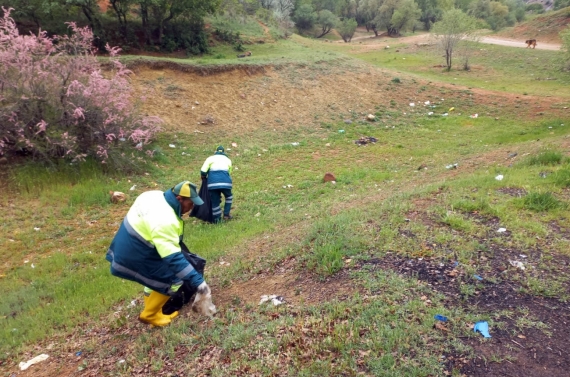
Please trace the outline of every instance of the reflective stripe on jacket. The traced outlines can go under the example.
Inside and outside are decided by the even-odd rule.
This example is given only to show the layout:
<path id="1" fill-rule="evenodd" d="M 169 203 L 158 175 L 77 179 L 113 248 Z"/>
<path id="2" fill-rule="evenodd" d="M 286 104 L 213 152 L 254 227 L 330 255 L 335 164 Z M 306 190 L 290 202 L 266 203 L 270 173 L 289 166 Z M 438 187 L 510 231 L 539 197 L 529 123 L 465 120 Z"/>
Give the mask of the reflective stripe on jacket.
<path id="1" fill-rule="evenodd" d="M 108 250 L 106 258 L 111 264 L 111 273 L 116 276 L 138 282 L 148 287 L 165 294 L 172 294 L 171 286 L 181 284 L 183 280 L 188 280 L 193 286 L 197 286 L 203 282 L 203 278 L 184 257 L 181 251 L 180 244 L 183 234 L 183 222 L 168 201 L 176 198 L 171 191 L 150 191 L 142 194 L 137 198 L 124 219 Z"/>
<path id="2" fill-rule="evenodd" d="M 215 152 L 217 153 L 207 158 L 201 169 L 201 176 L 207 176 L 208 189 L 232 189 L 232 183 L 231 175 L 232 169 L 232 162 L 226 155 L 221 152 Z"/>

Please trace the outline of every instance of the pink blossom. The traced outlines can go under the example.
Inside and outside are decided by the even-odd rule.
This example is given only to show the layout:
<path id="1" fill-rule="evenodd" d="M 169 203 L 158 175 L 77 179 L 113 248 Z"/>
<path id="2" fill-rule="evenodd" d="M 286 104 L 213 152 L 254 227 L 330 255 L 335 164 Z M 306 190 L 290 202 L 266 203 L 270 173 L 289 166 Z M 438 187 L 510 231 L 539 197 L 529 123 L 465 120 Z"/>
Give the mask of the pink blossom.
<path id="1" fill-rule="evenodd" d="M 83 118 L 81 119 L 85 119 L 85 117 L 83 113 L 83 109 L 81 107 L 78 107 L 74 110 L 73 114 L 76 119 Z"/>
<path id="2" fill-rule="evenodd" d="M 0 109 L 0 155 L 24 146 L 32 151 L 31 155 L 52 158 L 66 158 L 74 162 L 84 161 L 88 157 L 93 157 L 107 163 L 129 157 L 122 149 L 148 145 L 159 131 L 162 121 L 158 117 L 142 117 L 132 99 L 133 92 L 129 80 L 130 71 L 116 58 L 120 48 L 105 46 L 111 57 L 113 72 L 104 76 L 95 55 L 92 31 L 86 27 L 79 27 L 73 22 L 67 24 L 71 31 L 69 35 L 51 37 L 41 30 L 35 35 L 20 35 L 14 21 L 10 16 L 12 9 L 2 8 L 4 14 L 0 18 L 0 99 L 2 105 Z M 132 143 L 118 143 L 117 139 L 129 139 Z M 49 137 L 46 131 L 49 124 Z M 152 157 L 152 152 L 146 154 Z"/>
<path id="3" fill-rule="evenodd" d="M 40 133 L 45 131 L 48 124 L 42 119 L 36 126 L 38 129 L 38 131 L 34 134 L 36 135 Z"/>

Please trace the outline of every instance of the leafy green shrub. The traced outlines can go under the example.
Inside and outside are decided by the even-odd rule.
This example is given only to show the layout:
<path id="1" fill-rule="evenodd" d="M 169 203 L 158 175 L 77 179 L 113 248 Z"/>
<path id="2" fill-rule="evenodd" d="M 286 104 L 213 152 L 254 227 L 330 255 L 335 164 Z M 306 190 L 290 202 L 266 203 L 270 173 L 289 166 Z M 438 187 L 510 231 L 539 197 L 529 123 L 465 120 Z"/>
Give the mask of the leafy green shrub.
<path id="1" fill-rule="evenodd" d="M 345 43 L 346 42 L 350 42 L 354 34 L 357 27 L 357 21 L 354 19 L 350 18 L 346 18 L 341 22 L 339 24 L 337 30 L 338 32 L 341 36 Z"/>
<path id="2" fill-rule="evenodd" d="M 539 193 L 535 192 L 527 195 L 524 199 L 524 208 L 534 211 L 540 212 L 544 211 L 548 211 L 562 207 L 562 203 L 557 199 L 549 192 L 543 193 Z"/>
<path id="3" fill-rule="evenodd" d="M 172 52 L 181 49 L 185 51 L 187 55 L 198 55 L 210 52 L 206 33 L 204 32 L 203 23 L 201 20 L 191 20 L 189 21 L 169 23 L 165 31 L 165 35 L 163 41 L 162 48 L 167 51 Z"/>
<path id="4" fill-rule="evenodd" d="M 544 13 L 545 10 L 543 5 L 539 3 L 535 3 L 531 4 L 527 4 L 525 10 L 528 12 L 536 13 L 539 14 Z"/>
<path id="5" fill-rule="evenodd" d="M 557 10 L 562 9 L 566 7 L 570 7 L 570 0 L 555 0 L 554 3 L 554 9 Z"/>
<path id="6" fill-rule="evenodd" d="M 312 29 L 317 19 L 317 15 L 314 11 L 312 5 L 308 4 L 303 4 L 297 9 L 293 18 L 294 22 L 298 29 L 303 30 L 308 30 Z"/>

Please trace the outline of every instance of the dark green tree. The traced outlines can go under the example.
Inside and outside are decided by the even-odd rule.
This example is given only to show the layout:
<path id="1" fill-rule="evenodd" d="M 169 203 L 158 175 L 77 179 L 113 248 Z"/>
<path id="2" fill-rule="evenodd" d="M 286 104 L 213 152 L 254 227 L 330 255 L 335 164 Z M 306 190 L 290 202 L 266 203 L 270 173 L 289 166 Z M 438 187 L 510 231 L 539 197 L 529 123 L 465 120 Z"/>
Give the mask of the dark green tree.
<path id="1" fill-rule="evenodd" d="M 351 18 L 346 18 L 341 22 L 339 24 L 337 30 L 341 36 L 345 43 L 346 42 L 350 42 L 352 38 L 357 27 L 357 22 L 355 19 Z"/>
<path id="2" fill-rule="evenodd" d="M 321 29 L 321 31 L 317 38 L 320 38 L 327 34 L 334 28 L 335 28 L 338 22 L 338 17 L 334 15 L 331 11 L 325 9 L 318 12 L 318 16 L 317 21 Z"/>
<path id="3" fill-rule="evenodd" d="M 317 19 L 317 15 L 314 11 L 312 5 L 308 4 L 303 4 L 296 10 L 294 15 L 293 20 L 298 29 L 303 30 L 308 30 L 312 29 Z"/>

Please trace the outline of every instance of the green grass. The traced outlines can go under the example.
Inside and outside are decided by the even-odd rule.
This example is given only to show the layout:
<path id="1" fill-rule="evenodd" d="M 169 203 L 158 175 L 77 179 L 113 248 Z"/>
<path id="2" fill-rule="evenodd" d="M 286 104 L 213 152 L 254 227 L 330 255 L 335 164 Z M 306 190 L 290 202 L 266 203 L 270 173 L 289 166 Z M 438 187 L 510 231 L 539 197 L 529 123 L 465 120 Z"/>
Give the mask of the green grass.
<path id="1" fill-rule="evenodd" d="M 217 15 L 205 20 L 208 24 L 209 21 L 211 24 L 211 29 L 215 31 L 217 29 L 234 33 L 240 33 L 241 36 L 252 37 L 264 37 L 265 35 L 264 30 L 258 22 L 253 19 L 249 17 L 242 19 L 232 19 L 226 16 L 222 15 Z"/>
<path id="2" fill-rule="evenodd" d="M 72 335 L 90 356 L 80 367 L 88 368 L 99 360 L 126 360 L 110 367 L 115 375 L 128 375 L 142 367 L 155 375 L 167 369 L 194 376 L 207 370 L 210 375 L 351 375 L 359 371 L 378 376 L 431 376 L 443 374 L 442 355 L 455 351 L 470 358 L 472 350 L 460 339 L 476 336 L 464 324 L 485 318 L 493 326 L 503 326 L 504 312 L 482 313 L 464 302 L 486 286 L 470 278 L 477 273 L 495 284 L 508 283 L 529 294 L 567 300 L 568 275 L 557 272 L 556 255 L 570 255 L 551 224 L 570 215 L 565 188 L 570 186 L 570 176 L 564 141 L 569 132 L 563 121 L 546 115 L 539 122 L 507 113 L 498 105 L 481 114 L 474 128 L 472 119 L 460 114 L 462 107 L 478 106 L 471 90 L 439 88 L 446 101 L 431 99 L 437 116 L 456 107 L 448 116 L 429 117 L 422 108 L 411 112 L 407 98 L 394 97 L 381 101 L 375 109 L 377 122 L 360 122 L 361 116 L 332 105 L 320 116 L 322 127 L 285 128 L 278 136 L 270 128 L 236 134 L 224 131 L 192 135 L 177 132 L 177 144 L 185 146 L 184 153 L 168 147 L 173 135 L 165 133 L 154 143 L 155 157 L 143 174 L 120 175 L 105 173 L 94 164 L 52 170 L 28 164 L 11 170 L 8 187 L 0 194 L 1 217 L 0 228 L 0 289 L 4 292 L 0 308 L 0 357 L 8 365 L 42 343 L 62 344 Z M 216 297 L 225 299 L 218 318 L 207 324 L 187 312 L 166 329 L 143 329 L 135 320 L 142 306 L 127 305 L 140 294 L 141 286 L 112 277 L 104 255 L 119 224 L 136 195 L 149 189 L 166 189 L 183 179 L 199 182 L 199 167 L 215 145 L 240 145 L 229 153 L 236 167 L 234 197 L 236 220 L 214 226 L 187 219 L 184 238 L 191 250 L 208 259 L 207 277 Z M 341 69 L 347 71 L 364 69 L 365 64 L 345 55 L 349 47 L 296 37 L 277 43 L 251 46 L 254 54 L 247 64 L 282 64 L 280 73 L 299 82 Z M 448 81 L 450 76 L 425 67 L 432 57 L 391 49 L 357 56 L 387 69 L 389 82 L 377 90 L 383 97 L 411 87 L 420 94 L 428 91 L 415 83 L 415 76 Z M 429 285 L 409 276 L 397 275 L 377 262 L 388 255 L 412 261 L 422 257 L 439 264 L 455 263 L 465 279 L 457 281 L 460 299 L 452 305 Z M 489 78 L 497 88 L 522 85 L 519 71 L 505 69 L 518 56 L 526 63 L 533 52 L 504 50 L 501 60 L 486 49 L 479 56 L 493 70 L 479 78 L 471 73 L 461 73 L 461 82 L 477 86 Z M 295 305 L 259 307 L 251 292 L 239 292 L 230 298 L 226 290 L 252 280 L 258 284 L 285 271 L 291 280 L 286 292 L 274 292 L 289 298 L 301 297 Z M 523 273 L 496 274 L 493 258 L 503 258 L 502 248 L 522 254 L 541 249 L 535 268 Z M 192 64 L 234 64 L 232 47 L 224 47 L 203 58 L 172 60 Z M 311 301 L 306 294 L 314 284 L 339 284 L 321 300 Z M 537 80 L 528 91 L 537 94 L 550 88 L 562 96 L 567 95 L 560 78 L 549 87 Z M 447 333 L 432 329 L 434 313 L 453 317 Z M 111 189 L 130 195 L 126 203 L 114 205 L 108 201 Z M 107 343 L 86 334 L 101 327 L 111 331 Z M 378 138 L 377 144 L 359 147 L 353 141 L 364 135 Z M 516 328 L 528 328 L 534 319 L 527 313 Z M 326 171 L 336 174 L 336 184 L 321 182 Z M 165 90 L 177 94 L 176 82 L 164 82 Z M 497 232 L 499 227 L 508 228 L 509 239 Z M 512 151 L 518 151 L 518 159 L 508 160 Z M 231 264 L 225 268 L 218 263 L 221 259 Z M 314 160 L 316 151 L 327 157 Z M 293 280 L 301 273 L 307 280 Z M 458 169 L 445 169 L 455 162 Z M 187 363 L 198 358 L 204 363 Z"/>
<path id="3" fill-rule="evenodd" d="M 532 156 L 528 161 L 529 165 L 557 165 L 561 164 L 563 160 L 563 156 L 561 152 L 555 151 L 546 151 L 536 156 Z"/>
<path id="4" fill-rule="evenodd" d="M 403 72 L 435 81 L 440 81 L 468 87 L 475 87 L 512 93 L 520 95 L 520 99 L 524 101 L 524 95 L 551 95 L 555 93 L 560 96 L 568 97 L 570 93 L 569 85 L 570 79 L 568 75 L 561 71 L 557 51 L 537 50 L 530 51 L 520 48 L 508 48 L 489 44 L 473 43 L 469 46 L 474 52 L 470 59 L 471 71 L 463 71 L 458 59 L 450 72 L 438 66 L 446 62 L 437 52 L 432 49 L 397 48 L 393 48 L 360 53 L 355 53 L 355 56 L 374 65 Z"/>

